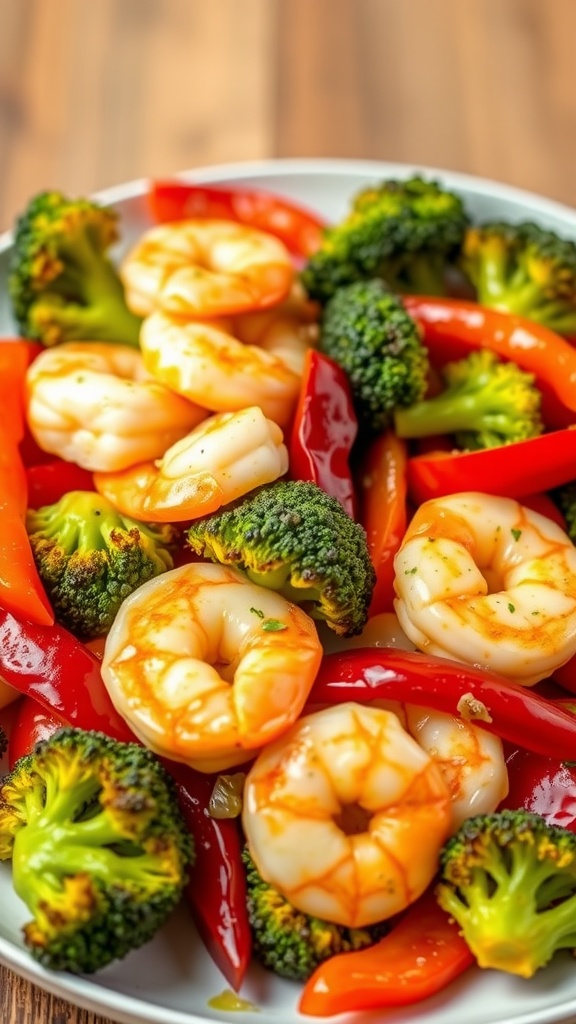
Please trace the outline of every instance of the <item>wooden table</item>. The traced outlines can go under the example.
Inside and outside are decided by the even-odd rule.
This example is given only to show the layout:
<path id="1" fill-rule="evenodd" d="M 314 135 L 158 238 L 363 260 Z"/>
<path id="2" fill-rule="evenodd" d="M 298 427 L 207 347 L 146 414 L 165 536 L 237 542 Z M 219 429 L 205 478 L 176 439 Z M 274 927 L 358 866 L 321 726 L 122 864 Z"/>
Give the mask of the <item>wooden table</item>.
<path id="1" fill-rule="evenodd" d="M 0 0 L 0 230 L 6 229 L 33 193 L 50 186 L 79 195 L 134 177 L 163 174 L 214 163 L 284 156 L 330 156 L 375 158 L 440 167 L 491 177 L 576 206 L 576 103 L 575 72 L 576 2 L 569 0 L 253 0 Z M 0 967 L 0 1022 L 13 1024 L 110 1024 L 105 1019 L 48 996 Z"/>

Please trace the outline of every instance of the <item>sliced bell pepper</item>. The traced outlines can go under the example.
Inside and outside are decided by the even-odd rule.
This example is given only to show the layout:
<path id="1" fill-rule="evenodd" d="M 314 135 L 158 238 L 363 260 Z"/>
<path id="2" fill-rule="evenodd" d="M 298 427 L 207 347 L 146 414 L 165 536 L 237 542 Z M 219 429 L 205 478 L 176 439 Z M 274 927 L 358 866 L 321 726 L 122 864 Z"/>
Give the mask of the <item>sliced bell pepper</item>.
<path id="1" fill-rule="evenodd" d="M 474 963 L 474 957 L 461 935 L 457 924 L 439 906 L 432 890 L 428 891 L 412 905 L 387 935 L 374 945 L 364 949 L 337 955 L 322 962 L 307 982 L 301 995 L 298 1008 L 300 1013 L 312 1016 L 331 1016 L 341 1013 L 414 1004 L 441 991 Z"/>
<path id="2" fill-rule="evenodd" d="M 37 343 L 18 338 L 1 338 L 0 343 L 0 421 L 19 444 L 23 440 L 25 433 L 25 398 L 24 393 L 26 371 L 33 360 L 42 350 L 42 346 Z"/>
<path id="3" fill-rule="evenodd" d="M 0 537 L 0 601 L 3 607 L 20 617 L 39 624 L 48 625 L 54 621 L 53 613 L 36 568 L 25 524 L 27 501 L 27 482 L 15 435 L 0 422 L 0 517 L 2 525 Z"/>
<path id="4" fill-rule="evenodd" d="M 0 608 L 0 676 L 10 685 L 38 703 L 43 710 L 73 726 L 87 730 L 95 729 L 123 742 L 137 742 L 136 737 L 113 706 L 101 676 L 100 658 L 59 625 L 48 627 L 21 622 Z M 197 848 L 197 864 L 193 877 L 195 882 L 186 889 L 194 918 L 203 925 L 201 931 L 210 953 L 230 984 L 239 987 L 250 959 L 251 937 L 243 888 L 243 872 L 238 835 L 233 832 L 235 821 L 225 820 L 213 825 L 204 821 L 210 795 L 206 781 L 187 766 L 160 759 L 176 781 L 181 806 Z M 210 852 L 200 848 L 210 837 Z"/>
<path id="5" fill-rule="evenodd" d="M 295 480 L 312 481 L 341 502 L 346 512 L 354 519 L 356 501 L 349 459 L 358 428 L 348 379 L 341 367 L 328 357 L 312 348 L 306 352 L 301 389 L 293 423 L 289 447 L 290 477 Z"/>
<path id="6" fill-rule="evenodd" d="M 187 183 L 177 180 L 158 180 L 150 182 L 148 199 L 150 208 L 155 219 L 161 222 L 198 218 L 221 218 L 234 220 L 275 235 L 282 241 L 293 255 L 302 258 L 310 257 L 321 245 L 325 223 L 320 217 L 297 204 L 264 191 L 241 188 L 230 188 Z"/>
<path id="7" fill-rule="evenodd" d="M 13 767 L 17 760 L 30 753 L 38 742 L 47 739 L 59 729 L 66 725 L 66 721 L 60 716 L 47 710 L 31 697 L 23 697 L 19 701 L 15 711 L 9 734 L 8 754 L 10 766 Z"/>
<path id="8" fill-rule="evenodd" d="M 573 480 L 576 474 L 576 425 L 521 441 L 478 451 L 432 452 L 411 457 L 408 462 L 407 473 L 409 495 L 416 504 L 452 493 L 470 490 L 520 499 L 525 495 L 547 491 Z"/>
<path id="9" fill-rule="evenodd" d="M 358 473 L 358 487 L 360 498 L 360 521 L 366 531 L 369 552 L 376 574 L 376 582 L 369 611 L 370 616 L 385 612 L 393 611 L 394 589 L 394 557 L 399 548 L 407 526 L 407 445 L 390 430 L 378 437 L 371 445 Z"/>
<path id="10" fill-rule="evenodd" d="M 437 366 L 463 358 L 473 349 L 488 348 L 503 358 L 514 361 L 523 369 L 535 375 L 535 382 L 543 397 L 542 411 L 545 422 L 551 428 L 562 428 L 576 421 L 576 350 L 565 338 L 526 318 L 486 308 L 468 300 L 404 295 L 403 300 L 407 310 L 422 327 L 424 341 L 429 350 L 432 363 Z"/>
<path id="11" fill-rule="evenodd" d="M 91 472 L 80 467 L 74 463 L 52 458 L 51 461 L 27 467 L 26 472 L 28 491 L 28 504 L 30 508 L 35 509 L 55 503 L 68 492 L 76 490 L 94 490 L 93 476 Z"/>
<path id="12" fill-rule="evenodd" d="M 364 703 L 383 698 L 417 704 L 464 718 L 514 744 L 536 753 L 565 760 L 576 759 L 576 717 L 558 703 L 494 673 L 447 659 L 412 651 L 370 647 L 329 654 L 324 657 L 308 699 L 307 710 L 319 705 L 328 705 L 350 701 Z"/>
<path id="13" fill-rule="evenodd" d="M 212 958 L 235 991 L 239 989 L 251 959 L 252 937 L 246 911 L 246 891 L 245 874 L 242 864 L 242 840 L 237 821 L 233 819 L 218 819 L 209 814 L 209 804 L 216 777 L 186 770 L 185 779 L 180 787 L 180 804 L 195 845 L 195 865 L 187 890 L 188 899 L 200 936 Z M 180 768 L 171 763 L 166 765 L 178 781 Z"/>

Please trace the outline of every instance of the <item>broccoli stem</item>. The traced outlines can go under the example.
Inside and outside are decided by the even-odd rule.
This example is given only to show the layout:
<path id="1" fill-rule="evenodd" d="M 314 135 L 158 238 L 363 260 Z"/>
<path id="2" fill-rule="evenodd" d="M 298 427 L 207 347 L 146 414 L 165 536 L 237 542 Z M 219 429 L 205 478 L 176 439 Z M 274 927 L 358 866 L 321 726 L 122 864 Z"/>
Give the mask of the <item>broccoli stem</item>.
<path id="1" fill-rule="evenodd" d="M 84 233 L 75 236 L 72 243 L 62 246 L 62 254 L 67 257 L 60 274 L 51 283 L 46 295 L 55 294 L 66 300 L 69 305 L 58 308 L 58 321 L 72 328 L 77 323 L 81 323 L 84 330 L 93 322 L 96 328 L 107 322 L 112 325 L 109 339 L 98 334 L 99 340 L 129 344 L 138 348 L 141 323 L 141 318 L 131 312 L 126 304 L 122 282 L 113 263 L 102 256 L 101 252 L 91 244 L 89 238 Z M 45 308 L 45 299 L 39 298 L 39 310 Z"/>
<path id="2" fill-rule="evenodd" d="M 429 400 L 423 400 L 409 407 L 396 409 L 394 415 L 396 433 L 403 438 L 415 438 L 440 434 L 454 434 L 460 431 L 481 431 L 487 428 L 506 434 L 509 428 L 509 416 L 496 412 L 490 414 L 483 405 L 479 407 L 477 394 L 450 394 L 446 393 Z"/>

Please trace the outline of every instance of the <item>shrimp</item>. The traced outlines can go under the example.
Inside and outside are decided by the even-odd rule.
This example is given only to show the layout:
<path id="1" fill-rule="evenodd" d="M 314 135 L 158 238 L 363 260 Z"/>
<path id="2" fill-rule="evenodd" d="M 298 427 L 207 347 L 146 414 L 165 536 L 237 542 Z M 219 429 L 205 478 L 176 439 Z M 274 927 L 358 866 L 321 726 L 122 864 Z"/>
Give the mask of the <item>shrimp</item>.
<path id="1" fill-rule="evenodd" d="M 469 816 L 493 812 L 508 793 L 508 775 L 502 742 L 499 737 L 460 716 L 396 701 L 378 699 L 373 705 L 394 712 L 406 730 L 438 764 L 450 791 L 453 831 Z M 340 651 L 358 647 L 394 648 L 398 650 L 414 650 L 414 646 L 403 632 L 395 614 L 384 612 L 370 618 L 361 634 L 349 639 L 339 637 L 324 628 L 323 623 L 318 623 L 320 637 L 325 651 Z"/>
<path id="2" fill-rule="evenodd" d="M 246 777 L 242 822 L 250 852 L 261 875 L 301 911 L 348 927 L 361 927 L 386 919 L 404 909 L 427 888 L 437 869 L 439 852 L 451 829 L 450 792 L 436 763 L 403 728 L 396 714 L 383 709 L 351 703 L 330 707 L 302 717 L 284 736 L 261 751 Z"/>
<path id="3" fill-rule="evenodd" d="M 125 287 L 127 305 L 138 315 L 145 316 L 157 309 L 188 317 L 212 317 L 266 308 L 280 302 L 289 292 L 294 275 L 290 254 L 281 241 L 263 231 L 231 221 L 211 219 L 192 219 L 153 227 L 143 234 L 121 263 L 120 275 Z"/>
<path id="4" fill-rule="evenodd" d="M 170 571 L 142 585 L 125 600 L 108 635 L 102 663 L 102 676 L 113 703 L 140 739 L 155 752 L 205 772 L 220 771 L 248 760 L 257 750 L 289 728 L 301 712 L 315 677 L 323 654 L 314 623 L 307 614 L 272 590 L 252 584 L 236 569 L 215 564 L 191 563 Z"/>
<path id="5" fill-rule="evenodd" d="M 460 717 L 416 705 L 380 700 L 374 703 L 395 713 L 406 730 L 431 757 L 440 769 L 451 796 L 452 832 L 456 831 L 466 818 L 479 814 L 492 813 L 507 795 L 509 786 L 506 762 L 502 742 L 499 737 Z"/>
<path id="6" fill-rule="evenodd" d="M 259 407 L 251 407 L 235 413 L 222 413 L 209 416 L 192 431 L 165 451 L 162 459 L 142 463 L 120 472 L 96 473 L 93 478 L 96 489 L 122 513 L 136 519 L 152 522 L 175 522 L 188 520 L 209 514 L 260 485 L 274 481 L 287 472 L 289 459 L 282 432 L 276 423 L 266 418 Z"/>
<path id="7" fill-rule="evenodd" d="M 174 393 L 147 374 L 140 352 L 128 346 L 93 342 L 66 342 L 40 353 L 27 371 L 26 388 L 27 421 L 32 435 L 43 450 L 73 462 L 88 470 L 117 471 L 163 454 L 166 448 L 185 435 L 209 414 L 205 409 Z"/>
<path id="8" fill-rule="evenodd" d="M 183 320 L 165 312 L 156 312 L 145 318 L 141 331 L 141 349 L 145 365 L 151 374 L 169 388 L 192 401 L 201 403 L 213 411 L 234 411 L 250 405 L 258 405 L 266 416 L 285 427 L 291 418 L 300 391 L 300 375 L 275 353 L 253 344 L 245 344 L 234 335 L 232 325 L 224 321 Z"/>
<path id="9" fill-rule="evenodd" d="M 402 629 L 420 650 L 489 669 L 526 686 L 533 685 L 569 660 L 576 651 L 576 549 L 567 535 L 557 524 L 511 499 L 468 491 L 428 501 L 419 507 L 409 526 L 395 559 L 395 607 Z"/>

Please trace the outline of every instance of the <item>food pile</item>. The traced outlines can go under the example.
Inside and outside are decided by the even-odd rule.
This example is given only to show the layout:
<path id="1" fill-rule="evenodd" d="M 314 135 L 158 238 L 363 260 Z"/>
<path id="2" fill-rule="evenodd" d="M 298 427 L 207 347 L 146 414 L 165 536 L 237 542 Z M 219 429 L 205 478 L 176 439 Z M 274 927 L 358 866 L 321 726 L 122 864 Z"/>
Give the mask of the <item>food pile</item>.
<path id="1" fill-rule="evenodd" d="M 11 860 L 14 889 L 31 913 L 23 938 L 33 957 L 49 969 L 91 974 L 149 941 L 184 898 L 210 955 L 237 992 L 253 960 L 294 983 L 298 1010 L 312 1016 L 410 1004 L 442 991 L 473 964 L 530 978 L 562 950 L 576 950 L 576 471 L 576 244 L 532 223 L 473 223 L 461 197 L 418 175 L 373 184 L 353 196 L 342 222 L 331 225 L 280 196 L 167 181 L 149 183 L 148 205 L 155 222 L 116 263 L 110 253 L 123 228 L 114 209 L 49 191 L 33 198 L 15 226 L 8 287 L 19 338 L 0 341 L 0 434 L 3 531 L 0 552 L 0 703 L 11 720 L 5 743 L 10 767 L 0 785 L 0 859 Z"/>

